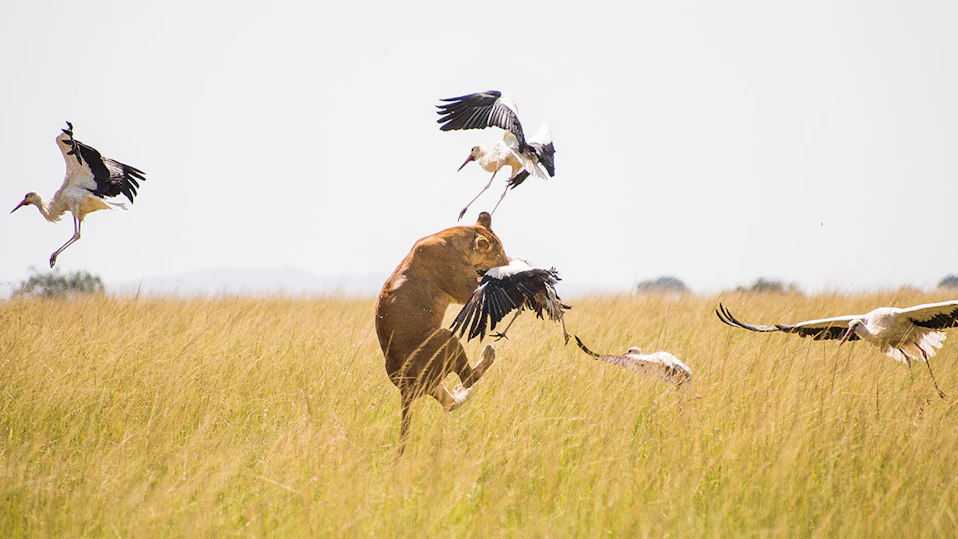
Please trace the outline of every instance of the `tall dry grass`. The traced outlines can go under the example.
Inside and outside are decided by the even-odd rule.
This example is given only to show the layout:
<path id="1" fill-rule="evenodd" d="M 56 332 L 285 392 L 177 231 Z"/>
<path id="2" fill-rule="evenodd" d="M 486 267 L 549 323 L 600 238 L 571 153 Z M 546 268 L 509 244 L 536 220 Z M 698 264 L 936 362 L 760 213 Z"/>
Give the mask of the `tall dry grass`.
<path id="1" fill-rule="evenodd" d="M 417 402 L 406 456 L 395 460 L 399 415 L 399 394 L 386 377 L 373 326 L 373 301 L 260 299 L 139 300 L 102 297 L 69 301 L 11 301 L 0 304 L 0 528 L 5 535 L 130 536 L 319 535 L 433 536 L 438 535 L 600 536 L 955 536 L 958 532 L 958 346 L 954 335 L 933 363 L 947 400 L 938 399 L 924 366 L 916 370 L 913 385 L 906 368 L 861 342 L 841 347 L 780 334 L 755 334 L 722 326 L 713 314 L 716 298 L 647 296 L 578 299 L 566 318 L 570 329 L 598 352 L 620 352 L 634 345 L 672 351 L 696 372 L 690 392 L 594 360 L 562 342 L 559 328 L 524 314 L 498 348 L 498 360 L 461 409 L 448 415 L 431 399 Z M 897 292 L 864 296 L 726 296 L 721 299 L 744 321 L 787 321 L 944 299 L 933 295 Z M 466 345 L 474 362 L 481 344 Z"/>

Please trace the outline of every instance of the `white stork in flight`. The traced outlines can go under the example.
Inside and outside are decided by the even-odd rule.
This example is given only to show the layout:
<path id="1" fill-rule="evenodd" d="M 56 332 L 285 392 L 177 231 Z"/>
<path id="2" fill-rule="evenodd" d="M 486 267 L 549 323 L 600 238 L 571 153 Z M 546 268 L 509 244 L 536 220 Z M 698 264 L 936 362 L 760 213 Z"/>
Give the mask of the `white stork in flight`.
<path id="1" fill-rule="evenodd" d="M 113 209 L 127 210 L 123 203 L 107 200 L 103 197 L 115 197 L 123 194 L 132 202 L 139 186 L 138 181 L 145 181 L 144 172 L 135 168 L 102 156 L 97 150 L 73 138 L 73 125 L 67 121 L 67 127 L 55 140 L 66 162 L 66 174 L 63 183 L 48 203 L 36 192 L 28 192 L 24 198 L 10 213 L 28 205 L 36 206 L 45 219 L 56 223 L 67 210 L 73 214 L 74 235 L 50 256 L 50 268 L 55 265 L 58 255 L 81 237 L 81 225 L 85 215 L 96 210 Z"/>
<path id="2" fill-rule="evenodd" d="M 879 347 L 886 355 L 907 364 L 912 375 L 912 361 L 920 361 L 926 364 L 934 384 L 940 396 L 945 397 L 934 377 L 929 360 L 942 346 L 946 336 L 942 330 L 958 326 L 958 300 L 919 305 L 907 308 L 883 307 L 877 308 L 864 315 L 848 315 L 788 324 L 779 324 L 768 326 L 746 324 L 739 321 L 720 303 L 715 312 L 722 322 L 734 327 L 761 332 L 781 331 L 819 340 L 829 340 L 840 339 L 840 343 L 862 339 Z"/>
<path id="3" fill-rule="evenodd" d="M 531 175 L 544 179 L 555 176 L 554 155 L 555 151 L 551 132 L 547 124 L 543 123 L 539 130 L 527 140 L 518 117 L 518 109 L 515 102 L 509 95 L 496 90 L 489 91 L 442 99 L 443 104 L 437 105 L 441 131 L 476 129 L 483 129 L 489 127 L 498 127 L 505 130 L 503 138 L 490 150 L 478 145 L 474 146 L 459 170 L 474 160 L 487 172 L 492 172 L 492 176 L 480 193 L 467 204 L 460 213 L 459 220 L 465 214 L 469 206 L 490 187 L 498 171 L 506 166 L 511 167 L 511 174 L 505 189 L 492 212 L 496 209 L 510 189 L 518 186 Z"/>
<path id="4" fill-rule="evenodd" d="M 468 329 L 468 341 L 477 336 L 482 340 L 487 329 L 494 330 L 499 322 L 511 311 L 517 311 L 508 325 L 501 333 L 492 334 L 497 339 L 506 338 L 506 333 L 520 313 L 526 308 L 535 312 L 538 318 L 542 319 L 544 311 L 551 321 L 561 321 L 565 341 L 567 344 L 570 337 L 564 325 L 564 311 L 572 307 L 562 302 L 555 290 L 555 285 L 560 279 L 555 268 L 547 269 L 533 267 L 520 258 L 512 258 L 509 265 L 492 268 L 485 272 L 475 292 L 454 320 L 451 331 L 462 337 Z"/>
<path id="5" fill-rule="evenodd" d="M 664 351 L 660 351 L 650 354 L 642 354 L 640 347 L 631 347 L 625 354 L 615 355 L 597 354 L 586 347 L 579 337 L 575 336 L 576 343 L 584 352 L 593 357 L 616 365 L 636 370 L 643 374 L 657 376 L 667 382 L 680 386 L 692 380 L 692 372 L 690 368 L 672 354 Z"/>

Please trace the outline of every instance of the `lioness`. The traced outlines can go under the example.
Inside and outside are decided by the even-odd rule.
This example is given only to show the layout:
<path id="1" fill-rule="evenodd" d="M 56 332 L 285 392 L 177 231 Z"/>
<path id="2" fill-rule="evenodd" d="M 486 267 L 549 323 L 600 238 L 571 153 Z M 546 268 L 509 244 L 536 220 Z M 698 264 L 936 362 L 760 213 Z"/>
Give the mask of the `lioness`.
<path id="1" fill-rule="evenodd" d="M 485 347 L 476 366 L 471 368 L 463 347 L 450 330 L 441 326 L 445 312 L 451 303 L 465 304 L 476 289 L 480 274 L 491 268 L 509 264 L 499 238 L 491 231 L 491 215 L 483 211 L 475 226 L 459 226 L 446 229 L 418 240 L 409 253 L 383 285 L 376 307 L 376 329 L 385 358 L 385 367 L 390 380 L 400 389 L 401 415 L 399 454 L 403 451 L 409 428 L 412 403 L 419 397 L 427 394 L 435 398 L 448 411 L 453 411 L 468 399 L 472 386 L 486 371 L 495 360 L 495 350 L 490 344 Z M 441 382 L 454 371 L 462 382 L 454 393 L 450 393 Z"/>

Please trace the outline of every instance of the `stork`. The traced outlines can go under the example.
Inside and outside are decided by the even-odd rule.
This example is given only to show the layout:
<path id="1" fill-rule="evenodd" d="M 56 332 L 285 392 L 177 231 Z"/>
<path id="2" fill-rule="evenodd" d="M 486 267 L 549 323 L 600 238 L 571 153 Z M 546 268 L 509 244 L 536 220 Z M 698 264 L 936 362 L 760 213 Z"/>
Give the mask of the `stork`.
<path id="1" fill-rule="evenodd" d="M 543 319 L 543 312 L 553 321 L 561 322 L 565 343 L 568 343 L 570 336 L 566 330 L 564 322 L 564 311 L 572 307 L 562 302 L 555 290 L 555 284 L 560 280 L 556 268 L 546 269 L 531 266 L 527 261 L 517 257 L 510 259 L 509 265 L 494 267 L 485 272 L 475 292 L 459 313 L 451 326 L 451 331 L 462 337 L 468 329 L 468 341 L 477 336 L 482 340 L 488 328 L 493 331 L 499 322 L 511 311 L 516 310 L 516 314 L 501 333 L 494 334 L 497 340 L 506 338 L 506 333 L 520 313 L 525 309 L 533 310 L 539 319 Z"/>
<path id="2" fill-rule="evenodd" d="M 98 151 L 73 138 L 73 125 L 66 121 L 68 127 L 56 138 L 57 145 L 63 155 L 66 166 L 65 179 L 50 201 L 46 203 L 37 192 L 28 192 L 24 198 L 10 213 L 28 205 L 36 206 L 45 219 L 56 223 L 67 210 L 73 214 L 74 235 L 50 256 L 50 268 L 55 266 L 58 255 L 81 237 L 81 224 L 86 215 L 94 211 L 109 209 L 127 210 L 125 204 L 104 199 L 124 194 L 132 204 L 139 185 L 138 181 L 145 181 L 144 172 L 135 168 L 102 156 Z"/>
<path id="3" fill-rule="evenodd" d="M 547 124 L 543 123 L 539 130 L 527 140 L 518 117 L 518 109 L 514 101 L 508 94 L 495 90 L 490 90 L 441 100 L 444 104 L 437 105 L 441 131 L 476 129 L 498 127 L 505 130 L 503 138 L 490 150 L 480 145 L 474 146 L 459 170 L 474 160 L 487 172 L 492 172 L 492 176 L 480 193 L 473 198 L 459 214 L 460 220 L 474 201 L 490 187 L 498 171 L 507 166 L 511 168 L 511 173 L 505 189 L 492 212 L 497 208 L 509 190 L 515 188 L 531 175 L 544 179 L 555 176 L 554 155 L 555 151 L 551 132 Z"/>
<path id="4" fill-rule="evenodd" d="M 643 374 L 656 376 L 667 382 L 674 383 L 679 386 L 692 380 L 692 372 L 690 368 L 672 354 L 664 351 L 660 351 L 650 354 L 643 354 L 639 347 L 631 347 L 625 354 L 615 355 L 597 354 L 586 347 L 579 337 L 575 336 L 578 347 L 592 357 L 620 366 L 636 370 Z"/>
<path id="5" fill-rule="evenodd" d="M 715 312 L 722 322 L 730 326 L 759 332 L 781 331 L 819 340 L 829 340 L 840 339 L 840 343 L 862 339 L 877 346 L 887 355 L 908 365 L 913 379 L 912 362 L 917 361 L 925 363 L 940 397 L 945 398 L 935 379 L 929 360 L 942 346 L 946 336 L 942 330 L 958 326 L 958 300 L 919 305 L 907 308 L 885 307 L 877 308 L 864 315 L 849 315 L 799 322 L 795 324 L 776 324 L 772 326 L 753 325 L 740 322 L 720 303 Z"/>

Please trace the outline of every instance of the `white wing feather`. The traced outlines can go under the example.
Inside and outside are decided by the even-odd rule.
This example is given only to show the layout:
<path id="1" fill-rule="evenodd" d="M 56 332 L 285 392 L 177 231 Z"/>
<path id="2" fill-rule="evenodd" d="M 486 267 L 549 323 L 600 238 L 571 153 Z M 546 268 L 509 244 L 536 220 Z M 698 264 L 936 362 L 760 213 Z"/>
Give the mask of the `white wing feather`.
<path id="1" fill-rule="evenodd" d="M 952 313 L 958 309 L 958 300 L 919 305 L 912 307 L 898 310 L 907 316 L 910 320 L 921 322 L 929 320 L 939 315 L 947 315 Z"/>
<path id="2" fill-rule="evenodd" d="M 547 123 L 543 123 L 533 136 L 526 140 L 529 142 L 539 143 L 545 145 L 553 142 L 553 139 L 551 131 Z"/>

